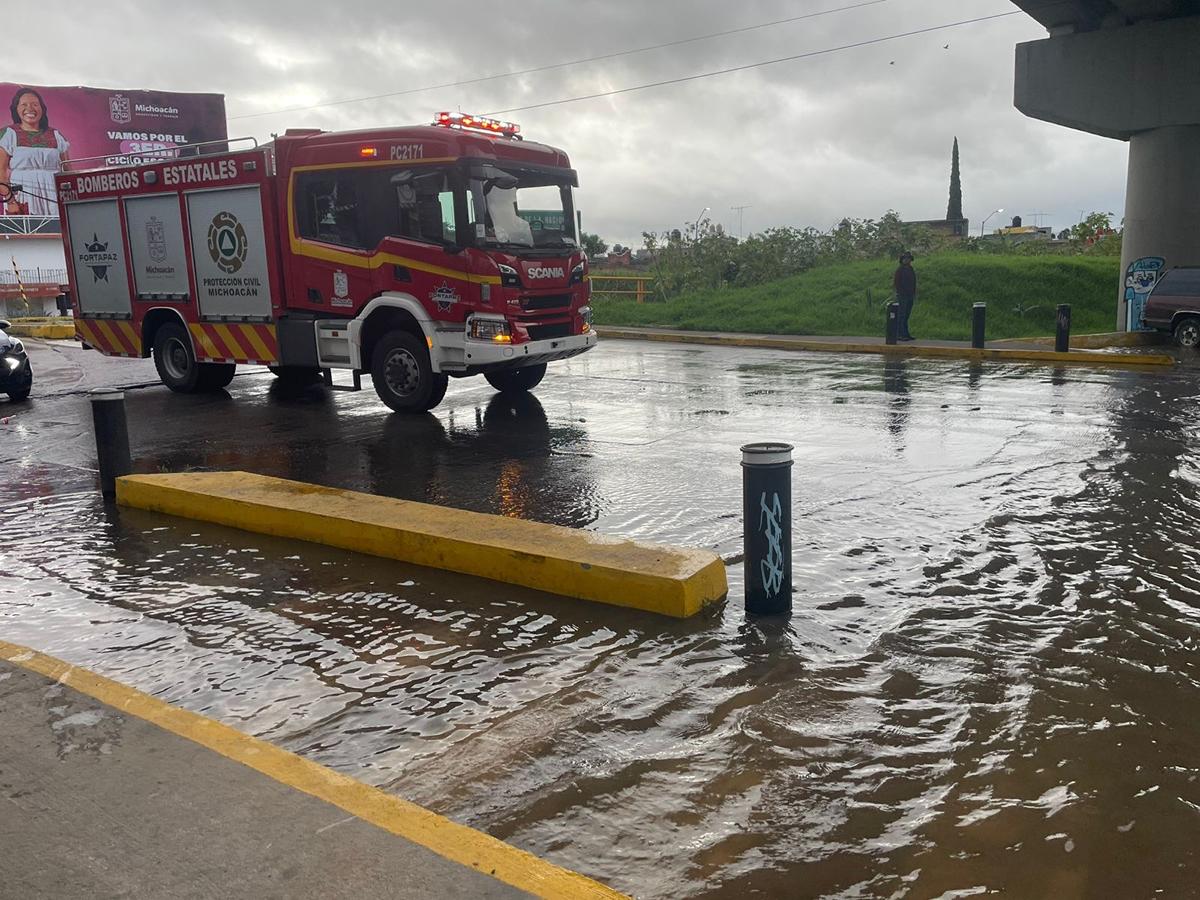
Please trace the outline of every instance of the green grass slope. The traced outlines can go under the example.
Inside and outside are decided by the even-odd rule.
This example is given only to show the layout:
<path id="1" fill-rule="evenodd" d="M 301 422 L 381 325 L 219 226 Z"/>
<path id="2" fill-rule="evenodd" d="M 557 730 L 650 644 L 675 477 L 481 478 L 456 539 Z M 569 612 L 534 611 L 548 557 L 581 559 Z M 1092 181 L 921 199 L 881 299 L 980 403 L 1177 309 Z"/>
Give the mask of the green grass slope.
<path id="1" fill-rule="evenodd" d="M 1119 265 L 1117 257 L 986 256 L 943 254 L 917 261 L 920 289 L 911 320 L 911 332 L 919 338 L 969 340 L 973 302 L 987 302 L 987 338 L 995 339 L 1053 335 L 1057 303 L 1072 304 L 1072 331 L 1076 334 L 1114 331 Z M 727 288 L 697 293 L 663 302 L 638 303 L 632 298 L 595 297 L 592 304 L 598 325 L 653 326 L 694 330 L 816 335 L 882 335 L 895 262 L 869 261 L 818 267 L 796 277 L 747 288 Z"/>

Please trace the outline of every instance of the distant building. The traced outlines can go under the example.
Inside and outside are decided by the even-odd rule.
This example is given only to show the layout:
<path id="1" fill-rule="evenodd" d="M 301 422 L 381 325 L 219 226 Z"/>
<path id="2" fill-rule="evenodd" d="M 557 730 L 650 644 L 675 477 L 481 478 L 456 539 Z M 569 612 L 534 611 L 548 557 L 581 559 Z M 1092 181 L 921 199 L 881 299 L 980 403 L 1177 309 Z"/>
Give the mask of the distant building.
<path id="1" fill-rule="evenodd" d="M 965 238 L 970 234 L 969 219 L 964 218 L 960 219 L 953 219 L 908 221 L 903 224 L 927 227 L 936 233 L 952 237 Z"/>
<path id="2" fill-rule="evenodd" d="M 995 230 L 992 236 L 1003 238 L 1015 243 L 1019 243 L 1031 240 L 1050 240 L 1054 239 L 1053 229 L 1049 227 L 1029 226 L 1024 226 L 1020 216 L 1014 217 L 1010 226 L 1002 227 Z"/>
<path id="3" fill-rule="evenodd" d="M 67 279 L 65 256 L 57 217 L 23 216 L 0 216 L 0 318 L 13 318 L 32 315 L 51 315 L 57 312 L 56 298 Z"/>

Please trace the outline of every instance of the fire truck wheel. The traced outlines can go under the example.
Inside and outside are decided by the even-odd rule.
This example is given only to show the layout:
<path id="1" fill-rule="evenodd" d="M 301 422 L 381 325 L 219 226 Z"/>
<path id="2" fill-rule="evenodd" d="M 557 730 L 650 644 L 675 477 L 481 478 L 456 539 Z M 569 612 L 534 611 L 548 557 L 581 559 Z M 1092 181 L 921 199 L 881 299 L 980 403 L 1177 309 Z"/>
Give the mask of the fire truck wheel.
<path id="1" fill-rule="evenodd" d="M 485 378 L 492 387 L 503 393 L 511 393 L 528 392 L 541 382 L 546 372 L 547 365 L 541 364 L 506 370 L 485 374 Z"/>
<path id="2" fill-rule="evenodd" d="M 224 388 L 230 384 L 235 374 L 237 364 L 221 364 L 203 363 L 199 365 L 200 371 L 196 391 L 214 391 Z"/>
<path id="3" fill-rule="evenodd" d="M 155 335 L 153 347 L 153 355 L 156 367 L 161 380 L 172 392 L 191 393 L 199 389 L 201 368 L 195 358 L 189 337 L 182 325 L 170 323 L 159 328 Z"/>
<path id="4" fill-rule="evenodd" d="M 428 350 L 424 341 L 409 332 L 396 329 L 383 335 L 374 348 L 371 369 L 372 381 L 379 397 L 391 409 L 401 412 L 424 412 L 437 406 L 444 397 L 448 383 L 447 375 L 432 372 Z"/>

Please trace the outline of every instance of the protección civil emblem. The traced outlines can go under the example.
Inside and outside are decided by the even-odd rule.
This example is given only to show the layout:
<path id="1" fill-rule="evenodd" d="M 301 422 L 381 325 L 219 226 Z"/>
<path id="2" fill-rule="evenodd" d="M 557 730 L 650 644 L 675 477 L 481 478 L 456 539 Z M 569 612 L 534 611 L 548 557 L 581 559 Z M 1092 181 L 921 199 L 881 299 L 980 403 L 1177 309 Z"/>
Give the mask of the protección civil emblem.
<path id="1" fill-rule="evenodd" d="M 227 211 L 216 213 L 208 228 L 207 243 L 210 256 L 219 269 L 229 275 L 241 269 L 247 256 L 248 244 L 246 231 L 235 215 Z"/>
<path id="2" fill-rule="evenodd" d="M 167 256 L 167 252 L 164 223 L 160 218 L 152 216 L 146 221 L 146 234 L 148 253 L 151 259 L 158 263 L 164 262 Z"/>

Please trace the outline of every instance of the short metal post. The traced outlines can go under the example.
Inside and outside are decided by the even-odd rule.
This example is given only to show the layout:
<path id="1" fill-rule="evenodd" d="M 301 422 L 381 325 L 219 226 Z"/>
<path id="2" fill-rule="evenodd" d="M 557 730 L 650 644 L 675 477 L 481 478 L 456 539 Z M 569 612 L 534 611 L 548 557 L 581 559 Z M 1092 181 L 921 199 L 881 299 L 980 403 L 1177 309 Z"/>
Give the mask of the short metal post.
<path id="1" fill-rule="evenodd" d="M 1071 321 L 1071 306 L 1067 304 L 1061 304 L 1057 305 L 1055 351 L 1061 353 L 1067 352 L 1069 348 Z"/>
<path id="2" fill-rule="evenodd" d="M 885 331 L 885 340 L 887 345 L 896 345 L 898 336 L 898 324 L 899 310 L 900 306 L 898 302 L 893 301 L 888 304 Z"/>
<path id="3" fill-rule="evenodd" d="M 745 608 L 748 614 L 775 615 L 790 613 L 792 601 L 792 535 L 791 492 L 792 444 L 765 441 L 742 446 L 743 490 L 743 540 L 745 567 Z"/>
<path id="4" fill-rule="evenodd" d="M 973 303 L 972 316 L 972 347 L 976 349 L 983 349 L 985 344 L 986 303 L 981 302 Z"/>
<path id="5" fill-rule="evenodd" d="M 109 389 L 92 390 L 90 394 L 99 468 L 101 493 L 106 500 L 115 498 L 117 477 L 128 474 L 133 471 L 127 429 L 127 422 L 123 391 Z"/>

